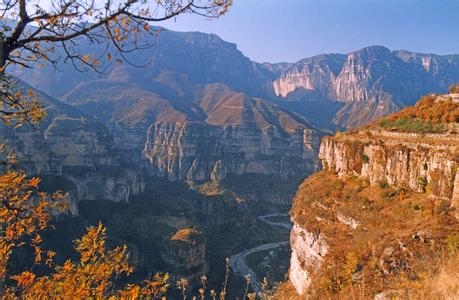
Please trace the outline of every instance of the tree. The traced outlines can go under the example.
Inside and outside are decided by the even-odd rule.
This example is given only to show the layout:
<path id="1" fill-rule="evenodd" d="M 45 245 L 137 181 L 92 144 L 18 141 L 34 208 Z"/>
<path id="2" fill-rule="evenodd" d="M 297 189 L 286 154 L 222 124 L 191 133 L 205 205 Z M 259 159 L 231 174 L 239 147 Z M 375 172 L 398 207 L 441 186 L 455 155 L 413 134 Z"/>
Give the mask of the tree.
<path id="1" fill-rule="evenodd" d="M 19 81 L 7 73 L 9 66 L 32 68 L 48 63 L 55 67 L 59 60 L 70 63 L 77 69 L 100 71 L 115 58 L 125 59 L 124 54 L 150 45 L 145 37 L 156 34 L 156 30 L 151 27 L 151 23 L 172 18 L 185 13 L 191 13 L 209 17 L 218 17 L 225 13 L 232 4 L 231 0 L 50 0 L 2 0 L 0 4 L 0 121 L 7 125 L 37 124 L 46 114 L 38 99 L 32 91 L 25 90 Z M 80 256 L 79 262 L 66 261 L 63 265 L 56 265 L 53 260 L 56 253 L 42 249 L 40 232 L 50 227 L 52 215 L 66 209 L 66 196 L 63 192 L 50 195 L 39 191 L 40 178 L 31 178 L 14 168 L 15 158 L 11 153 L 6 154 L 1 144 L 0 146 L 0 169 L 0 293 L 6 298 L 64 298 L 68 297 L 87 298 L 102 298 L 110 296 L 123 298 L 160 297 L 167 288 L 167 275 L 158 274 L 141 285 L 129 285 L 122 289 L 116 288 L 112 282 L 122 274 L 128 275 L 134 270 L 129 262 L 129 255 L 125 245 L 108 251 L 105 247 L 106 229 L 100 224 L 96 227 L 90 227 L 82 238 L 76 241 L 76 249 Z M 26 245 L 31 246 L 35 254 L 34 260 L 36 264 L 44 264 L 54 269 L 54 273 L 46 276 L 39 276 L 29 271 L 13 275 L 7 270 L 11 255 L 17 248 Z M 82 42 L 93 44 L 105 44 L 104 51 L 95 56 L 80 52 Z M 15 280 L 16 286 L 6 286 L 6 280 Z"/>
<path id="2" fill-rule="evenodd" d="M 2 0 L 0 6 L 0 119 L 8 121 L 17 119 L 24 121 L 36 122 L 44 118 L 44 112 L 32 96 L 25 97 L 23 92 L 20 97 L 11 88 L 15 83 L 5 72 L 9 66 L 13 65 L 30 68 L 46 63 L 56 66 L 58 61 L 72 63 L 75 68 L 85 70 L 90 69 L 99 72 L 116 57 L 121 60 L 126 60 L 125 54 L 151 45 L 146 37 L 156 34 L 157 30 L 152 27 L 152 23 L 166 20 L 187 13 L 196 14 L 208 17 L 218 17 L 225 13 L 232 4 L 232 0 L 72 0 Z M 105 44 L 104 51 L 95 55 L 81 52 L 80 44 L 84 42 L 95 44 Z"/>

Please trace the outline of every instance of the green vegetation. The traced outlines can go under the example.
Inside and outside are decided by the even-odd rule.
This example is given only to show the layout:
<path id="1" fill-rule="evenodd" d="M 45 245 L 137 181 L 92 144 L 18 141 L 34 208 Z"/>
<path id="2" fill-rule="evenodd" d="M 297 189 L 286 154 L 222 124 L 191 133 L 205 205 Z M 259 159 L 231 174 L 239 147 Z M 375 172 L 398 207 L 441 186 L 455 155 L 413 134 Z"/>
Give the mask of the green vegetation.
<path id="1" fill-rule="evenodd" d="M 455 102 L 450 98 L 440 100 L 433 96 L 425 96 L 415 105 L 404 109 L 381 120 L 378 125 L 386 130 L 406 132 L 421 133 L 441 133 L 448 130 L 448 124 L 459 123 L 459 103 Z"/>
<path id="2" fill-rule="evenodd" d="M 430 121 L 423 120 L 417 119 L 403 118 L 398 119 L 394 120 L 389 119 L 385 119 L 380 122 L 380 126 L 385 129 L 389 130 L 406 132 L 421 133 L 439 133 L 444 132 L 445 128 L 443 124 L 434 124 Z"/>
<path id="3" fill-rule="evenodd" d="M 369 157 L 365 154 L 361 154 L 361 155 L 360 157 L 362 162 L 365 163 L 369 163 Z"/>

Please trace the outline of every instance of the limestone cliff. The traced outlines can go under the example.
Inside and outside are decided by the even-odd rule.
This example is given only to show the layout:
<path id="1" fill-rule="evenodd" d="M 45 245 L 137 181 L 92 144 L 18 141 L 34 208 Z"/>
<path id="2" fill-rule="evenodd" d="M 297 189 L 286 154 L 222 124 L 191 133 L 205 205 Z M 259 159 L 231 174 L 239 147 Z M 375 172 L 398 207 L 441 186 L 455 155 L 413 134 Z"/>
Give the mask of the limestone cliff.
<path id="1" fill-rule="evenodd" d="M 244 93 L 237 92 L 222 84 L 195 85 L 182 75 L 173 73 L 163 73 L 158 77 L 154 78 L 157 86 L 154 92 L 139 83 L 131 83 L 121 86 L 113 78 L 118 76 L 127 77 L 134 70 L 126 69 L 118 69 L 109 79 L 91 82 L 81 85 L 66 96 L 64 101 L 71 103 L 89 114 L 93 114 L 107 125 L 114 137 L 117 146 L 134 161 L 139 169 L 149 169 L 150 173 L 156 176 L 163 176 L 172 180 L 183 179 L 198 181 L 220 181 L 228 174 L 240 175 L 253 173 L 285 177 L 292 176 L 303 176 L 314 170 L 318 149 L 320 132 L 300 116 L 262 99 L 251 97 Z"/>
<path id="2" fill-rule="evenodd" d="M 441 197 L 451 198 L 456 167 L 455 156 L 459 146 L 459 137 L 456 133 L 451 135 L 435 134 L 418 135 L 420 134 L 387 132 L 383 131 L 367 131 L 349 135 L 344 134 L 333 137 L 325 137 L 322 141 L 319 157 L 323 162 L 324 169 L 334 171 L 340 176 L 348 176 L 355 175 L 367 179 L 374 185 L 385 182 L 392 186 L 399 187 L 405 187 L 416 190 L 428 187 L 433 195 Z"/>
<path id="3" fill-rule="evenodd" d="M 37 175 L 43 178 L 50 190 L 63 189 L 70 193 L 72 201 L 72 208 L 76 211 L 76 202 L 82 200 L 100 200 L 109 199 L 115 201 L 127 201 L 131 195 L 140 193 L 144 184 L 140 174 L 127 167 L 127 163 L 121 161 L 120 154 L 116 148 L 111 134 L 103 124 L 87 116 L 70 106 L 62 103 L 40 92 L 39 97 L 47 112 L 47 116 L 35 130 L 27 125 L 17 128 L 1 126 L 0 130 L 2 141 L 10 150 L 14 150 L 20 164 L 20 168 L 30 175 Z"/>
<path id="4" fill-rule="evenodd" d="M 405 51 L 392 51 L 382 46 L 371 46 L 345 55 L 339 54 L 322 55 L 301 60 L 287 68 L 282 73 L 273 83 L 275 94 L 287 100 L 292 99 L 305 102 L 318 101 L 314 98 L 307 94 L 298 100 L 298 90 L 320 93 L 324 98 L 343 103 L 343 107 L 336 113 L 334 120 L 335 124 L 350 127 L 356 127 L 400 109 L 402 107 L 413 104 L 420 96 L 429 92 L 445 92 L 450 84 L 459 80 L 459 56 L 441 56 L 430 54 L 422 54 Z"/>
<path id="5" fill-rule="evenodd" d="M 421 261 L 429 258 L 433 250 L 442 251 L 446 238 L 450 238 L 459 232 L 459 218 L 454 217 L 457 213 L 458 196 L 457 153 L 459 142 L 457 135 L 423 135 L 381 132 L 372 131 L 367 133 L 343 134 L 323 139 L 319 154 L 325 170 L 313 175 L 301 185 L 294 200 L 291 215 L 294 226 L 291 232 L 291 246 L 292 250 L 289 277 L 289 283 L 299 295 L 313 295 L 319 293 L 350 293 L 334 286 L 334 280 L 349 280 L 353 282 L 369 284 L 378 292 L 392 289 L 400 273 L 417 274 L 428 269 Z M 348 260 L 357 261 L 349 276 L 343 273 Z M 371 274 L 368 278 L 362 278 L 362 273 Z M 324 287 L 323 282 L 330 284 Z"/>
<path id="6" fill-rule="evenodd" d="M 358 131 L 337 134 L 322 139 L 319 155 L 324 170 L 308 178 L 300 187 L 295 197 L 291 212 L 294 227 L 291 233 L 291 245 L 292 251 L 288 285 L 292 286 L 297 294 L 313 296 L 328 294 L 332 297 L 352 293 L 352 287 L 360 284 L 371 285 L 370 289 L 376 293 L 392 289 L 397 286 L 400 274 L 410 274 L 417 277 L 422 271 L 435 273 L 436 263 L 427 265 L 422 262 L 433 259 L 433 252 L 445 251 L 447 242 L 455 237 L 459 231 L 459 219 L 457 214 L 459 199 L 458 173 L 459 155 L 459 136 L 454 129 L 459 116 L 458 103 L 442 96 L 434 98 L 424 98 L 418 104 L 386 118 L 395 124 L 403 124 L 398 127 L 390 127 L 393 131 L 387 131 L 374 124 Z M 440 113 L 445 121 L 434 126 L 429 123 L 433 114 L 438 113 L 447 108 L 448 114 Z M 425 128 L 442 133 L 427 133 L 403 132 L 402 128 L 410 128 L 414 131 L 424 130 L 424 126 L 417 127 L 412 124 L 430 124 Z M 407 287 L 408 296 L 415 292 Z M 384 120 L 377 124 L 386 124 Z"/>
<path id="7" fill-rule="evenodd" d="M 313 130 L 300 126 L 291 133 L 285 134 L 274 127 L 263 130 L 251 124 L 233 127 L 224 127 L 190 122 L 182 124 L 156 123 L 149 127 L 144 153 L 151 164 L 155 175 L 166 176 L 170 179 L 185 179 L 195 181 L 220 181 L 228 174 L 240 175 L 252 173 L 285 177 L 299 175 L 314 169 L 315 148 L 318 141 L 317 133 Z"/>

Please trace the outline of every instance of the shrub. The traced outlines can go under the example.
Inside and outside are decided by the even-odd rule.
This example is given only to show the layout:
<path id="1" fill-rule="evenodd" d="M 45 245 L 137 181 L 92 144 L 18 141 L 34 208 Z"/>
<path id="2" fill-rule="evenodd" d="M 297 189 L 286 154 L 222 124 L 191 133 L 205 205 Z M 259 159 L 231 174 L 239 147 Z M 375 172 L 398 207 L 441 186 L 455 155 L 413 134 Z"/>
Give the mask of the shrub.
<path id="1" fill-rule="evenodd" d="M 365 163 L 369 163 L 369 157 L 365 154 L 361 154 L 361 155 L 360 157 L 362 162 Z"/>
<path id="2" fill-rule="evenodd" d="M 387 180 L 382 180 L 378 182 L 378 186 L 382 189 L 386 189 L 390 187 L 389 182 L 388 184 Z"/>
<path id="3" fill-rule="evenodd" d="M 437 101 L 434 96 L 425 96 L 415 105 L 404 109 L 397 113 L 390 115 L 379 122 L 380 127 L 388 130 L 421 133 L 438 133 L 445 132 L 448 128 L 445 124 L 459 122 L 459 103 L 452 102 L 452 99 Z"/>
<path id="4" fill-rule="evenodd" d="M 427 192 L 426 191 L 426 187 L 427 189 L 428 182 L 426 177 L 421 177 L 423 176 L 419 177 L 418 176 L 417 182 L 418 186 L 418 190 L 423 193 Z"/>

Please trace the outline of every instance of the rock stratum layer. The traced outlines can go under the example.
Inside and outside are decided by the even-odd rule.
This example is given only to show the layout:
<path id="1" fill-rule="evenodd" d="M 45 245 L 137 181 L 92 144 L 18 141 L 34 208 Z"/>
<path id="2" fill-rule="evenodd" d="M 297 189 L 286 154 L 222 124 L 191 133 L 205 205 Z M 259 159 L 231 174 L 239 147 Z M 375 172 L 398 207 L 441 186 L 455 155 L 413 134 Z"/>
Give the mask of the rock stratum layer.
<path id="1" fill-rule="evenodd" d="M 378 131 L 366 131 L 357 134 L 349 135 L 340 135 L 333 137 L 325 137 L 321 144 L 319 156 L 324 165 L 324 169 L 334 171 L 340 176 L 350 176 L 355 175 L 367 179 L 374 185 L 386 182 L 391 186 L 408 188 L 416 190 L 429 187 L 432 194 L 439 197 L 452 198 L 454 179 L 457 167 L 457 154 L 459 150 L 459 136 L 455 134 L 429 134 L 423 135 L 411 133 L 402 133 Z"/>
<path id="2" fill-rule="evenodd" d="M 45 94 L 36 92 L 47 112 L 47 118 L 35 129 L 25 126 L 15 128 L 2 125 L 0 129 L 2 140 L 9 150 L 13 150 L 22 168 L 29 176 L 36 175 L 41 177 L 45 186 L 52 191 L 63 189 L 70 194 L 72 201 L 72 207 L 76 213 L 78 200 L 98 200 L 127 201 L 133 195 L 140 193 L 144 187 L 143 176 L 129 167 L 128 161 L 121 158 L 109 130 L 100 122 L 83 114 L 74 108 L 50 97 Z"/>
<path id="3" fill-rule="evenodd" d="M 316 147 L 319 138 L 316 131 L 300 124 L 290 132 L 285 132 L 273 126 L 266 129 L 260 128 L 255 124 L 248 124 L 224 127 L 200 123 L 190 123 L 181 124 L 155 123 L 148 128 L 144 154 L 152 165 L 153 173 L 158 176 L 166 176 L 170 179 L 185 179 L 195 181 L 219 181 L 225 178 L 227 174 L 240 175 L 253 173 L 267 175 L 275 175 L 285 178 L 291 176 L 297 176 L 314 169 Z"/>
<path id="4" fill-rule="evenodd" d="M 319 157 L 323 164 L 324 170 L 308 178 L 300 187 L 294 200 L 291 215 L 294 227 L 291 233 L 291 243 L 292 253 L 288 284 L 280 289 L 278 297 L 291 297 L 292 290 L 298 295 L 315 295 L 319 293 L 344 294 L 347 287 L 336 288 L 335 280 L 369 284 L 378 292 L 395 286 L 401 271 L 408 275 L 426 271 L 429 267 L 422 263 L 423 259 L 430 259 L 433 249 L 444 249 L 445 241 L 459 232 L 459 222 L 455 217 L 458 200 L 458 165 L 459 137 L 456 133 L 434 134 L 418 134 L 368 129 L 362 131 L 322 138 Z M 349 271 L 345 271 L 353 261 L 356 265 Z M 363 273 L 371 278 L 362 278 Z"/>
<path id="5" fill-rule="evenodd" d="M 64 100 L 89 114 L 93 114 L 110 128 L 119 148 L 129 155 L 142 167 L 149 167 L 151 175 L 167 177 L 172 180 L 183 179 L 195 181 L 219 181 L 225 178 L 227 174 L 243 175 L 252 173 L 285 177 L 292 176 L 303 176 L 314 169 L 318 149 L 320 132 L 299 115 L 290 112 L 265 100 L 251 97 L 244 93 L 234 91 L 222 84 L 195 85 L 182 75 L 167 72 L 151 79 L 158 88 L 153 92 L 141 82 L 126 83 L 122 88 L 113 78 L 117 76 L 128 77 L 135 71 L 128 68 L 117 68 L 107 80 L 91 81 L 81 85 L 67 94 Z M 174 101 L 169 100 L 173 91 L 176 97 Z M 104 111 L 98 110 L 102 106 Z"/>
<path id="6" fill-rule="evenodd" d="M 274 90 L 276 95 L 287 99 L 291 98 L 296 100 L 315 102 L 321 96 L 323 101 L 327 99 L 343 103 L 342 107 L 336 114 L 334 120 L 335 124 L 348 127 L 359 126 L 403 107 L 414 103 L 420 96 L 430 92 L 445 92 L 450 84 L 459 80 L 459 56 L 455 55 L 447 56 L 441 56 L 430 54 L 422 54 L 405 51 L 391 51 L 384 47 L 372 46 L 345 55 L 339 54 L 320 55 L 315 57 L 304 59 L 288 67 L 273 83 Z M 298 99 L 298 94 L 301 90 L 306 91 Z"/>

